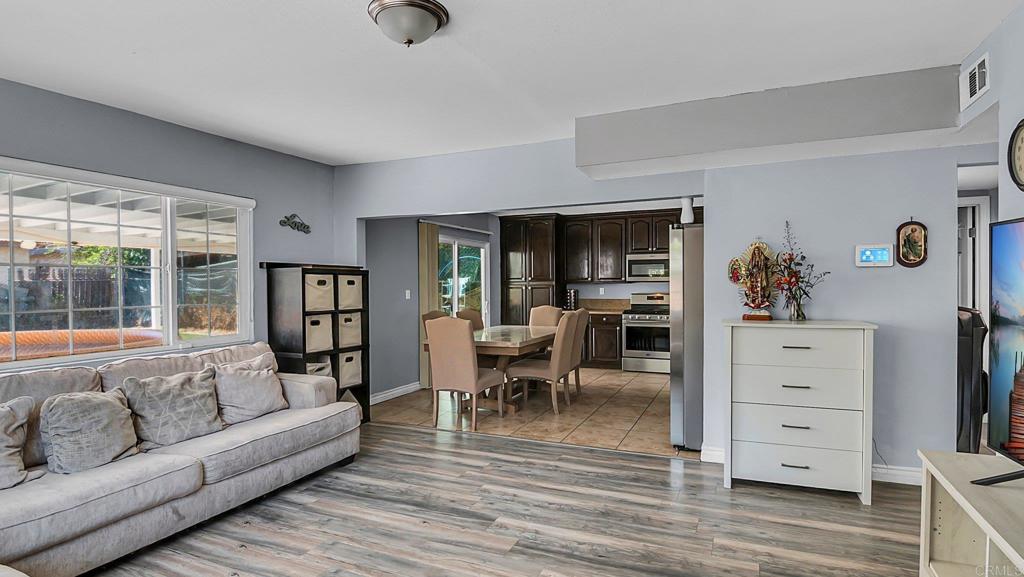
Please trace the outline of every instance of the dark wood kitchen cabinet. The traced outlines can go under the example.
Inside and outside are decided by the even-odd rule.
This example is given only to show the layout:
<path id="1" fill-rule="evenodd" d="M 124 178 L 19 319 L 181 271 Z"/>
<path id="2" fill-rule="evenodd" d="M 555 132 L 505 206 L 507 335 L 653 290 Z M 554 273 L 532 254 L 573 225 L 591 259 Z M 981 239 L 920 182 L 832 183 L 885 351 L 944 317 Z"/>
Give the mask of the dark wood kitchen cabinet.
<path id="1" fill-rule="evenodd" d="M 679 215 L 674 213 L 672 214 L 655 216 L 652 221 L 652 250 L 657 251 L 668 251 L 670 242 L 670 232 L 672 225 L 679 222 Z"/>
<path id="2" fill-rule="evenodd" d="M 586 343 L 587 352 L 586 359 L 586 365 L 592 367 L 615 368 L 621 368 L 621 315 L 599 314 L 593 314 L 590 318 Z"/>
<path id="3" fill-rule="evenodd" d="M 564 290 L 562 255 L 562 242 L 564 227 L 561 217 L 554 215 L 540 215 L 525 217 L 504 217 L 501 222 L 501 265 L 503 284 L 501 293 L 502 303 L 501 324 L 527 325 L 530 308 L 543 305 L 560 306 L 560 297 Z"/>
<path id="4" fill-rule="evenodd" d="M 592 280 L 596 282 L 624 282 L 626 277 L 625 248 L 627 220 L 623 218 L 607 218 L 593 220 L 593 257 L 594 275 Z"/>
<path id="5" fill-rule="evenodd" d="M 639 253 L 669 250 L 669 232 L 672 224 L 678 221 L 678 213 L 674 211 L 672 213 L 652 214 L 633 216 L 628 219 L 628 229 L 629 233 L 628 244 L 629 253 Z"/>
<path id="6" fill-rule="evenodd" d="M 565 282 L 570 283 L 591 282 L 593 278 L 592 253 L 592 222 L 589 218 L 585 220 L 569 220 L 565 222 L 564 247 Z"/>

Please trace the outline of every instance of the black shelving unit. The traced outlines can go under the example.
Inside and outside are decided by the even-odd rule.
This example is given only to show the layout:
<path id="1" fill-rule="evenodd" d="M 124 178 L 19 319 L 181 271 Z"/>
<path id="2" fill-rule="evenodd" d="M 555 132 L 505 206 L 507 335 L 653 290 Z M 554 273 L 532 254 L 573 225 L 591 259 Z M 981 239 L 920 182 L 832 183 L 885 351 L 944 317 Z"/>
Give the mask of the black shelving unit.
<path id="1" fill-rule="evenodd" d="M 328 370 L 337 383 L 339 399 L 348 391 L 362 407 L 363 423 L 370 420 L 369 337 L 369 272 L 359 267 L 300 263 L 261 262 L 259 267 L 267 271 L 268 285 L 268 341 L 275 354 L 281 371 L 302 374 L 326 374 Z"/>

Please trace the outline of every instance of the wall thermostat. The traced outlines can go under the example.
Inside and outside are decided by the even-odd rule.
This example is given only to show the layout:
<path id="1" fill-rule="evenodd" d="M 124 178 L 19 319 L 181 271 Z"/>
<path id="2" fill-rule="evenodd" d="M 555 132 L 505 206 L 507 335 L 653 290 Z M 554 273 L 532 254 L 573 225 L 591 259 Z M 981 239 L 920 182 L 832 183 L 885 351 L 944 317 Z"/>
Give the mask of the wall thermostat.
<path id="1" fill-rule="evenodd" d="M 855 265 L 858 267 L 889 267 L 893 266 L 893 244 L 862 244 L 855 247 Z"/>

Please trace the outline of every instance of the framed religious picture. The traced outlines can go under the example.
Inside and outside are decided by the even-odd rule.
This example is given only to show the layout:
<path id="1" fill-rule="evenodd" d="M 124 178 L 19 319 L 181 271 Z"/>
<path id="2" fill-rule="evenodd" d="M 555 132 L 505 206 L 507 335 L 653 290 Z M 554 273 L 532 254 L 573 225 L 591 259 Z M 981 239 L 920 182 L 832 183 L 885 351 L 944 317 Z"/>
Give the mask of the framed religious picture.
<path id="1" fill-rule="evenodd" d="M 900 225 L 897 230 L 897 241 L 896 260 L 902 266 L 911 268 L 919 266 L 927 260 L 927 227 L 922 223 L 914 220 L 910 220 Z"/>

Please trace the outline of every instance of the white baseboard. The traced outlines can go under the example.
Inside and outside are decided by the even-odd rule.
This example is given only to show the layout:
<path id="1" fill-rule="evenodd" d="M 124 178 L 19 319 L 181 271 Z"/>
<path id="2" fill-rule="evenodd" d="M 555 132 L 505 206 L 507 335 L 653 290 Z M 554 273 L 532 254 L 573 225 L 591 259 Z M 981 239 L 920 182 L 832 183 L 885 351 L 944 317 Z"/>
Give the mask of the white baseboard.
<path id="1" fill-rule="evenodd" d="M 422 388 L 420 382 L 417 381 L 378 393 L 372 394 L 370 400 L 370 404 L 373 405 L 395 398 L 418 391 Z"/>
<path id="2" fill-rule="evenodd" d="M 888 466 L 875 464 L 872 469 L 872 480 L 879 481 L 910 485 L 920 485 L 922 478 L 921 468 L 916 467 Z"/>
<path id="3" fill-rule="evenodd" d="M 725 452 L 723 448 L 711 447 L 705 445 L 701 447 L 701 462 L 720 463 L 724 463 L 725 457 Z"/>

